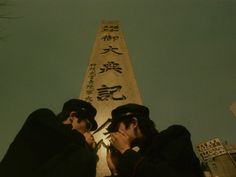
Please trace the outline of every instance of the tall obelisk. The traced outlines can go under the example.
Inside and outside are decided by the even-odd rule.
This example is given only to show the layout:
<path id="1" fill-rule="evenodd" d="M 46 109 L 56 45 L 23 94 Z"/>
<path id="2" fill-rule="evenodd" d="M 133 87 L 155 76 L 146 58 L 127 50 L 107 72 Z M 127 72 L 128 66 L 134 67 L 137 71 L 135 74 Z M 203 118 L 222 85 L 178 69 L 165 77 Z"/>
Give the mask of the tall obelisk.
<path id="1" fill-rule="evenodd" d="M 128 103 L 135 103 L 142 104 L 141 98 L 132 67 L 131 60 L 125 42 L 124 37 L 121 26 L 119 21 L 102 21 L 98 29 L 95 42 L 93 48 L 84 81 L 81 89 L 80 98 L 89 102 L 96 107 L 97 111 L 96 119 L 98 123 L 99 131 L 94 132 L 94 136 L 96 140 L 99 144 L 98 149 L 99 160 L 97 166 L 97 177 L 103 177 L 111 174 L 107 166 L 106 159 L 106 146 L 110 142 L 106 139 L 106 135 L 102 134 L 107 131 L 106 130 L 108 120 L 111 116 L 111 110 L 120 105 Z"/>

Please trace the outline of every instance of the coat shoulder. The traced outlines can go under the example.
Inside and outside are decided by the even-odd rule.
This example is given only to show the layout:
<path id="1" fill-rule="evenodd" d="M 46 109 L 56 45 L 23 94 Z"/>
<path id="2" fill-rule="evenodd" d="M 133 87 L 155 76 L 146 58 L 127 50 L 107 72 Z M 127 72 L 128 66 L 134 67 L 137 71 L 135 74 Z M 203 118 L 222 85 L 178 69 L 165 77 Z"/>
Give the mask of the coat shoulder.
<path id="1" fill-rule="evenodd" d="M 39 117 L 44 116 L 42 117 L 47 116 L 55 116 L 54 112 L 47 108 L 42 108 L 38 109 L 32 112 L 29 116 L 30 117 L 38 117 L 41 116 Z"/>
<path id="2" fill-rule="evenodd" d="M 163 130 L 171 134 L 178 135 L 178 136 L 183 135 L 190 136 L 191 135 L 189 131 L 185 126 L 181 125 L 173 125 L 169 126 L 166 130 Z"/>
<path id="3" fill-rule="evenodd" d="M 34 122 L 43 123 L 50 122 L 54 122 L 56 117 L 56 116 L 53 111 L 49 110 L 51 109 L 43 108 L 39 108 L 41 109 L 38 109 L 31 113 L 26 120 L 26 123 Z"/>

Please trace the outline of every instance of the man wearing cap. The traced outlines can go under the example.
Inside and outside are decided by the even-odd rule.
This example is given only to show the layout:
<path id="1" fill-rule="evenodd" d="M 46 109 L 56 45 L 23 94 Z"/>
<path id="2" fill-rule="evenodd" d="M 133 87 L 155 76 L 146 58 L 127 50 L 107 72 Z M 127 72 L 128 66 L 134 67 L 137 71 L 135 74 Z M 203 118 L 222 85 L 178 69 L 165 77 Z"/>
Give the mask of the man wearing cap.
<path id="1" fill-rule="evenodd" d="M 111 147 L 116 149 L 116 151 L 108 151 L 107 158 L 107 162 L 113 176 L 126 177 L 203 177 L 200 167 L 200 163 L 193 150 L 189 132 L 185 127 L 178 125 L 171 126 L 164 131 L 158 132 L 155 128 L 154 122 L 149 117 L 149 110 L 147 107 L 140 105 L 131 103 L 117 107 L 112 112 L 112 121 L 108 128 L 107 128 L 111 135 Z M 113 153 L 117 156 L 117 152 L 120 154 L 117 159 L 114 160 Z M 131 148 L 139 146 L 139 151 L 135 151 Z"/>
<path id="2" fill-rule="evenodd" d="M 56 116 L 50 109 L 39 109 L 30 114 L 23 126 L 10 146 L 6 154 L 0 164 L 0 176 L 3 177 L 95 177 L 96 171 L 97 156 L 94 150 L 95 142 L 92 135 L 88 132 L 95 130 L 97 128 L 97 124 L 94 118 L 96 114 L 96 109 L 91 104 L 79 99 L 72 99 L 66 102 L 65 102 L 61 113 Z"/>

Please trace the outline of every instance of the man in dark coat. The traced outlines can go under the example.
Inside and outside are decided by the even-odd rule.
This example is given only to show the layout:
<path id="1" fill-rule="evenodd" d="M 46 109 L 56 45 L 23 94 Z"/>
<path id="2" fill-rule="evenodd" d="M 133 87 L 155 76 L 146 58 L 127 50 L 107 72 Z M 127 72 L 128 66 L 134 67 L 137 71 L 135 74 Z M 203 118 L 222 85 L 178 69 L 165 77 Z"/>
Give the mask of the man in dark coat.
<path id="1" fill-rule="evenodd" d="M 91 104 L 79 99 L 71 99 L 64 104 L 62 112 L 56 116 L 50 109 L 39 109 L 30 114 L 23 126 L 9 148 L 6 154 L 0 164 L 0 176 L 3 177 L 95 177 L 96 173 L 96 168 L 97 156 L 93 149 L 95 142 L 92 135 L 88 132 L 97 129 L 97 124 L 94 118 L 96 114 L 96 109 Z"/>
<path id="2" fill-rule="evenodd" d="M 178 125 L 171 126 L 165 130 L 160 132 L 157 131 L 153 122 L 149 117 L 149 109 L 144 106 L 136 104 L 127 104 L 118 107 L 112 111 L 112 121 L 108 129 L 111 134 L 111 146 L 117 150 L 115 151 L 108 151 L 107 158 L 108 165 L 111 171 L 113 176 L 130 177 L 202 177 L 202 171 L 201 173 L 200 163 L 193 150 L 189 132 L 185 127 Z M 114 160 L 113 154 L 117 154 L 118 151 L 119 155 L 117 160 Z M 135 145 L 139 147 L 139 151 L 135 151 L 132 149 Z"/>

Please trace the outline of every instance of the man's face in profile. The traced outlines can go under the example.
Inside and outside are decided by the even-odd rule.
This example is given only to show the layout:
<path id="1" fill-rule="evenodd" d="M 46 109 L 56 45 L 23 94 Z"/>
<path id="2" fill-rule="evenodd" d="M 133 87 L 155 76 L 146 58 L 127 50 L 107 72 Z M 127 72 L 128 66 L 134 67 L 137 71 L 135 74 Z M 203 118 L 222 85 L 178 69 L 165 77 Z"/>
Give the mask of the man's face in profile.
<path id="1" fill-rule="evenodd" d="M 75 112 L 71 112 L 70 117 L 68 118 L 72 127 L 72 130 L 75 130 L 81 133 L 82 134 L 83 134 L 90 131 L 92 126 L 88 119 L 84 118 L 83 119 L 79 117 L 77 113 Z"/>

